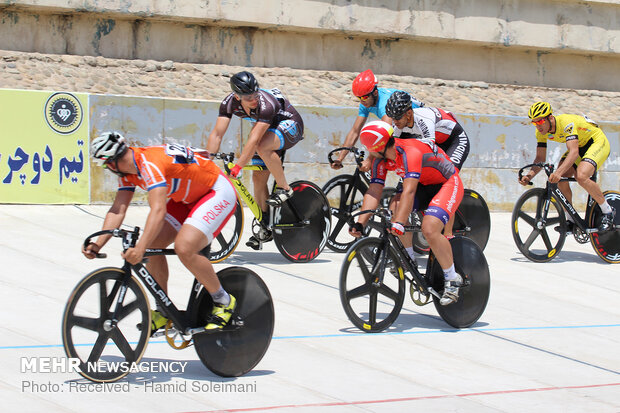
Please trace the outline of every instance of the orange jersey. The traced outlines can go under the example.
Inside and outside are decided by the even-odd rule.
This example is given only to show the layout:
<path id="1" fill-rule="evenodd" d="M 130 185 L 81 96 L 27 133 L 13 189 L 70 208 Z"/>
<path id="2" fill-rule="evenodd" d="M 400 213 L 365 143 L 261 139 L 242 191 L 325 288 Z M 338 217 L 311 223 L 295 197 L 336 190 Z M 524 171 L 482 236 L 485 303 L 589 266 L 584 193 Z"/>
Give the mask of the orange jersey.
<path id="1" fill-rule="evenodd" d="M 135 190 L 136 186 L 148 191 L 155 188 L 162 187 L 167 187 L 167 197 L 177 202 L 189 204 L 196 202 L 211 189 L 221 172 L 217 165 L 209 159 L 197 154 L 190 148 L 176 144 L 168 144 L 166 145 L 140 148 L 136 147 L 129 147 L 133 152 L 134 161 L 139 174 L 131 174 L 119 179 L 119 190 Z"/>

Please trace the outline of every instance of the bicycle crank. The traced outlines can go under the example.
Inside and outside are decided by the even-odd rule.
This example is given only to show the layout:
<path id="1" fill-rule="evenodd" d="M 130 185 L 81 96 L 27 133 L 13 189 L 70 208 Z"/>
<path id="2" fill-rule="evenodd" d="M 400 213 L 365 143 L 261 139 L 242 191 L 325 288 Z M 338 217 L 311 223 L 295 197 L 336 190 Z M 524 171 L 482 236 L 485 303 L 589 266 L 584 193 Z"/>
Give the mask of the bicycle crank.
<path id="1" fill-rule="evenodd" d="M 181 332 L 176 329 L 173 325 L 172 320 L 168 320 L 164 330 L 165 337 L 169 345 L 173 348 L 177 350 L 183 349 L 187 347 L 191 344 L 191 338 L 187 341 L 181 333 Z M 178 345 L 176 340 L 178 338 L 182 339 Z"/>
<path id="2" fill-rule="evenodd" d="M 416 305 L 421 306 L 428 304 L 431 300 L 431 295 L 423 290 L 420 286 L 415 286 L 412 282 L 410 285 L 410 295 L 412 300 Z"/>

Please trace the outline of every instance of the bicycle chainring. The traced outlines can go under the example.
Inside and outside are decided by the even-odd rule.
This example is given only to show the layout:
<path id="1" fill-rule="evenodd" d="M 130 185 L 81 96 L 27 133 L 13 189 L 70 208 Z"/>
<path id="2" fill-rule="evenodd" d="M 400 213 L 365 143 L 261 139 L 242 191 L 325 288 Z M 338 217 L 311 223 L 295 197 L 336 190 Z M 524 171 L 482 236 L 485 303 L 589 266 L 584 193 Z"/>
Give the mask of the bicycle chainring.
<path id="1" fill-rule="evenodd" d="M 423 306 L 431 302 L 431 295 L 427 292 L 423 291 L 420 286 L 414 285 L 416 284 L 412 282 L 410 285 L 410 295 L 412 300 L 415 304 L 419 306 Z"/>
<path id="2" fill-rule="evenodd" d="M 576 226 L 575 227 L 573 231 L 573 235 L 575 239 L 578 243 L 583 244 L 588 243 L 590 240 L 590 235 L 582 230 Z"/>

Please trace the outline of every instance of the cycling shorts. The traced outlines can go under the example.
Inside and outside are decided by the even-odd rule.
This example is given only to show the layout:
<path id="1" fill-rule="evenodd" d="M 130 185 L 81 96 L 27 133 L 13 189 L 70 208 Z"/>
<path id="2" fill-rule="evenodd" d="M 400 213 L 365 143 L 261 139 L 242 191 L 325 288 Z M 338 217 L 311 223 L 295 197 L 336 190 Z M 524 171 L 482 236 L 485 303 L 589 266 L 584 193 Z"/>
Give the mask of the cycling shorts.
<path id="1" fill-rule="evenodd" d="M 301 117 L 293 117 L 295 118 L 281 121 L 276 128 L 269 128 L 268 132 L 274 133 L 280 142 L 279 148 L 275 151 L 282 159 L 286 150 L 292 147 L 304 138 L 303 136 L 304 126 Z M 256 152 L 251 161 L 251 164 L 265 166 L 264 162 Z"/>
<path id="2" fill-rule="evenodd" d="M 424 185 L 418 185 L 416 192 L 414 206 L 414 210 L 424 210 L 424 215 L 431 215 L 440 219 L 445 225 L 458 208 L 464 196 L 464 188 L 459 174 L 454 174 L 444 184 Z"/>
<path id="3" fill-rule="evenodd" d="M 578 165 L 582 161 L 588 162 L 594 166 L 596 171 L 599 169 L 608 157 L 610 153 L 610 145 L 608 139 L 602 139 L 595 143 L 593 139 L 590 139 L 585 145 L 579 148 L 579 156 L 573 165 L 576 170 Z M 564 160 L 568 153 L 568 151 L 562 155 L 561 160 Z"/>
<path id="4" fill-rule="evenodd" d="M 440 144 L 437 144 L 447 155 L 458 170 L 461 170 L 470 150 L 470 143 L 467 135 L 461 125 L 457 123 L 453 129 L 448 139 Z"/>
<path id="5" fill-rule="evenodd" d="M 165 219 L 178 232 L 183 224 L 188 224 L 200 230 L 207 237 L 209 245 L 218 234 L 219 234 L 226 223 L 234 213 L 237 203 L 237 198 L 235 188 L 228 178 L 224 175 L 220 174 L 212 188 L 201 198 L 193 204 L 186 204 L 169 199 L 167 203 L 167 213 Z"/>

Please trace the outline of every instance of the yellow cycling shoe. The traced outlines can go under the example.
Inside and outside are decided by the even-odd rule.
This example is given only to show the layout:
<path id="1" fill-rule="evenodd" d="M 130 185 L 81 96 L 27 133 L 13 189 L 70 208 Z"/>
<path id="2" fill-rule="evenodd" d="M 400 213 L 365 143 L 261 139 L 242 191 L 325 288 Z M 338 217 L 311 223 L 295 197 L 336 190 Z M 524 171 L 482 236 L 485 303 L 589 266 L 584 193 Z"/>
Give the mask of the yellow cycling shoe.
<path id="1" fill-rule="evenodd" d="M 151 310 L 151 335 L 161 328 L 165 326 L 168 320 L 167 318 L 162 315 L 159 311 L 155 310 Z"/>
<path id="2" fill-rule="evenodd" d="M 227 307 L 221 304 L 214 304 L 209 323 L 204 329 L 208 330 L 222 329 L 229 321 L 236 307 L 236 300 L 233 295 L 229 294 L 230 301 Z"/>

